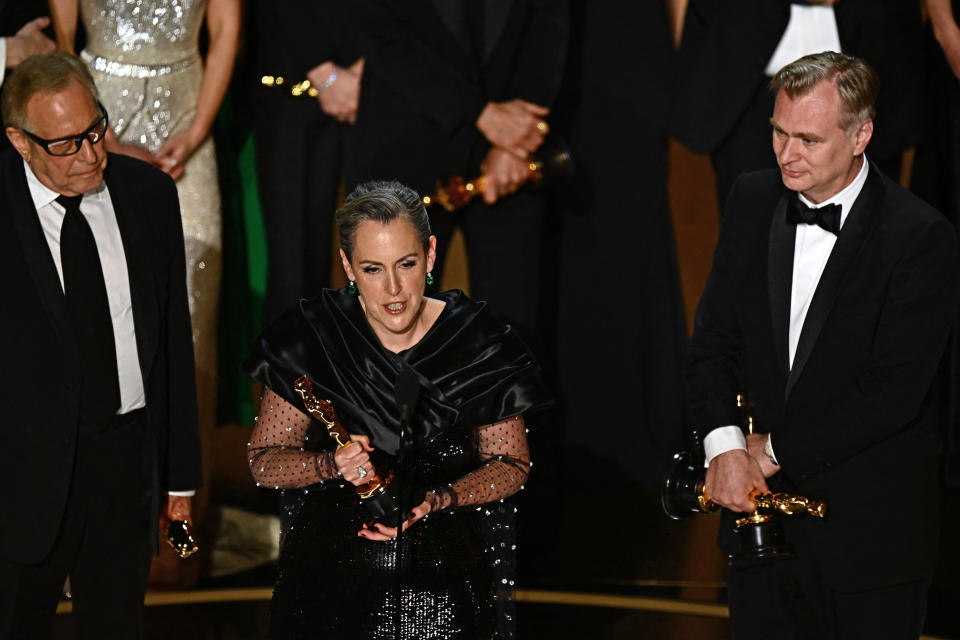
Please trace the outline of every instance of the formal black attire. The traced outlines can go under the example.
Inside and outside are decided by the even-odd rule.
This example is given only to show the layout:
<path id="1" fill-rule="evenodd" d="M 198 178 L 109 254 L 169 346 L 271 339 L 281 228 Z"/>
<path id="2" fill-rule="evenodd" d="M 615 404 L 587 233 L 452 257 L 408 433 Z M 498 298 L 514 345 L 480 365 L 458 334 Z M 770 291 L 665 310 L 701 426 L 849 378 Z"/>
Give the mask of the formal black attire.
<path id="1" fill-rule="evenodd" d="M 316 99 L 290 96 L 289 85 L 305 79 L 308 71 L 328 59 L 342 67 L 349 67 L 361 55 L 355 15 L 359 3 L 324 0 L 286 0 L 279 3 L 253 3 L 257 53 L 255 65 L 257 89 L 255 96 L 256 163 L 268 252 L 268 267 L 265 316 L 271 320 L 302 298 L 315 296 L 329 284 L 333 223 L 348 145 L 350 125 L 342 124 L 324 113 Z M 277 88 L 260 86 L 259 78 L 264 75 L 282 76 L 288 80 L 287 86 Z"/>
<path id="2" fill-rule="evenodd" d="M 698 153 L 711 153 L 716 174 L 720 206 L 739 174 L 776 166 L 769 123 L 775 97 L 768 89 L 769 80 L 764 71 L 788 25 L 791 4 L 806 4 L 790 0 L 733 0 L 729 1 L 693 0 L 688 5 L 677 65 L 677 88 L 672 116 L 672 132 L 681 142 Z M 922 124 L 923 30 L 919 5 L 911 0 L 844 0 L 833 5 L 841 44 L 845 53 L 862 58 L 874 67 L 880 79 L 880 92 L 877 102 L 877 132 L 871 143 L 871 160 L 898 181 L 902 152 L 917 142 Z"/>
<path id="3" fill-rule="evenodd" d="M 804 621 L 823 614 L 822 602 L 812 595 L 817 590 L 827 598 L 902 585 L 922 586 L 934 569 L 937 532 L 936 492 L 942 421 L 941 393 L 935 377 L 957 304 L 957 242 L 951 226 L 940 214 L 895 184 L 873 166 L 838 236 L 807 311 L 791 368 L 787 349 L 796 227 L 787 221 L 787 207 L 796 194 L 785 189 L 776 170 L 743 175 L 731 192 L 712 269 L 698 312 L 687 364 L 692 421 L 701 437 L 715 427 L 740 423 L 733 397 L 743 390 L 754 400 L 756 425 L 769 434 L 782 470 L 768 481 L 771 489 L 794 492 L 827 502 L 828 519 L 784 518 L 785 534 L 797 553 L 788 581 L 731 570 L 732 613 L 736 637 L 761 637 L 752 623 L 763 624 L 765 611 L 779 610 L 764 637 L 804 637 Z M 737 549 L 730 512 L 721 526 L 721 547 L 730 554 Z M 794 591 L 792 604 L 784 605 L 785 593 L 799 582 L 815 586 Z M 877 616 L 857 622 L 864 626 L 884 619 Z M 886 637 L 890 630 L 878 629 L 873 637 Z"/>
<path id="4" fill-rule="evenodd" d="M 2 380 L 8 399 L 1 446 L 10 453 L 4 503 L 15 525 L 0 527 L 0 637 L 49 637 L 56 606 L 68 571 L 75 591 L 74 612 L 80 637 L 138 638 L 150 551 L 157 546 L 157 515 L 166 491 L 191 490 L 200 486 L 200 462 L 190 325 L 187 304 L 183 242 L 175 185 L 164 174 L 137 160 L 111 154 L 104 175 L 120 231 L 129 277 L 138 356 L 146 407 L 123 415 L 104 415 L 87 401 L 87 379 L 92 370 L 67 300 L 33 202 L 20 156 L 9 150 L 0 156 L 0 269 L 6 276 L 11 305 L 0 321 L 0 351 L 6 364 Z M 65 281 L 72 280 L 65 260 Z"/>
<path id="5" fill-rule="evenodd" d="M 367 179 L 396 179 L 424 194 L 432 193 L 438 180 L 453 176 L 476 177 L 490 146 L 474 124 L 486 104 L 519 98 L 546 107 L 552 106 L 560 86 L 567 35 L 567 8 L 565 0 L 510 0 L 503 2 L 460 0 L 371 0 L 362 20 L 368 44 L 362 97 L 355 132 L 354 156 L 348 172 L 348 188 Z M 536 325 L 540 286 L 540 248 L 545 205 L 540 195 L 524 191 L 502 199 L 490 207 L 478 200 L 453 215 L 435 205 L 430 208 L 431 226 L 438 239 L 438 257 L 433 272 L 439 282 L 450 237 L 458 224 L 463 229 L 469 263 L 471 296 L 487 301 L 491 309 L 530 337 Z"/>
<path id="6" fill-rule="evenodd" d="M 659 467 L 683 442 L 682 359 L 687 340 L 674 237 L 667 197 L 667 124 L 674 55 L 665 6 L 661 3 L 633 3 L 628 6 L 612 0 L 589 0 L 571 4 L 571 44 L 561 92 L 551 122 L 569 140 L 577 166 L 578 196 L 560 203 L 564 211 L 557 255 L 557 372 L 566 408 L 565 445 L 580 461 L 587 454 L 595 465 L 635 483 L 660 484 Z M 588 430 L 582 428 L 584 418 L 578 408 L 582 397 L 592 398 Z M 604 339 L 586 340 L 584 336 L 595 335 L 601 326 Z M 604 370 L 615 375 L 597 375 Z"/>
<path id="7" fill-rule="evenodd" d="M 292 384 L 297 377 L 308 374 L 317 397 L 330 399 L 346 430 L 368 435 L 374 448 L 386 455 L 376 465 L 396 467 L 400 427 L 394 383 L 401 369 L 414 372 L 422 391 L 411 421 L 413 435 L 396 480 L 410 486 L 411 506 L 421 502 L 426 490 L 445 487 L 459 494 L 451 508 L 433 513 L 404 533 L 400 576 L 395 566 L 396 542 L 373 542 L 356 536 L 368 516 L 359 504 L 352 486 L 333 476 L 305 488 L 284 532 L 271 624 L 271 638 L 394 638 L 394 584 L 402 581 L 403 638 L 490 638 L 496 629 L 493 566 L 511 555 L 509 546 L 491 542 L 502 511 L 513 510 L 510 500 L 496 502 L 495 487 L 519 481 L 515 475 L 523 463 L 507 454 L 485 460 L 483 438 L 476 429 L 540 408 L 546 399 L 534 361 L 514 331 L 493 318 L 482 303 L 473 303 L 457 291 L 439 295 L 447 305 L 420 343 L 397 355 L 384 349 L 368 324 L 359 300 L 345 290 L 326 292 L 282 316 L 261 334 L 244 369 L 295 408 L 303 405 Z M 263 442 L 251 443 L 251 467 L 261 483 L 278 487 L 302 486 L 315 460 L 313 452 L 333 450 L 335 443 L 318 422 L 283 415 L 289 408 L 263 406 L 258 420 L 269 422 Z M 501 531 L 501 543 L 512 532 Z M 468 477 L 467 488 L 458 487 Z"/>

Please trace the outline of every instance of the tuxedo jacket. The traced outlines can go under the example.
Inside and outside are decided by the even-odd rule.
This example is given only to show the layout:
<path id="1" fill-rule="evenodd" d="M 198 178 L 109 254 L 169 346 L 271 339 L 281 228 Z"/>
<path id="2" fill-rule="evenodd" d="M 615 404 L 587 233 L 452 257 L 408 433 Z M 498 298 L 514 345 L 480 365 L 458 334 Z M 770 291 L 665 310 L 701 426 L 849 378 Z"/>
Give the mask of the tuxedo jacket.
<path id="1" fill-rule="evenodd" d="M 484 1 L 486 12 L 482 54 L 469 41 L 466 23 L 459 29 L 451 28 L 434 4 L 452 0 L 370 0 L 364 3 L 362 20 L 367 57 L 358 118 L 355 128 L 355 159 L 348 174 L 348 186 L 369 178 L 396 178 L 423 193 L 432 192 L 437 179 L 458 175 L 475 178 L 489 145 L 474 124 L 487 102 L 519 98 L 550 108 L 559 93 L 568 36 L 568 8 L 565 0 L 526 0 Z"/>
<path id="2" fill-rule="evenodd" d="M 791 368 L 788 363 L 788 339 L 795 229 L 786 219 L 787 202 L 797 195 L 783 187 L 778 170 L 744 174 L 732 189 L 711 271 L 698 311 L 688 359 L 688 390 L 693 422 L 700 438 L 715 427 L 740 423 L 733 397 L 743 390 L 753 402 L 758 430 L 769 433 L 782 470 L 770 480 L 771 489 L 794 492 L 827 502 L 829 515 L 823 521 L 805 516 L 784 518 L 787 538 L 803 560 L 819 563 L 825 579 L 837 589 L 862 589 L 921 578 L 933 570 L 936 529 L 936 493 L 943 412 L 936 374 L 956 310 L 958 254 L 956 234 L 942 215 L 873 169 L 840 232 L 808 309 Z M 721 533 L 721 544 L 729 553 L 736 548 L 729 517 Z"/>
<path id="3" fill-rule="evenodd" d="M 788 24 L 791 4 L 804 4 L 796 0 L 691 0 L 686 13 L 682 42 L 678 53 L 675 104 L 672 114 L 672 129 L 675 136 L 688 147 L 700 153 L 712 152 L 727 136 L 751 102 L 760 86 L 768 81 L 764 71 Z M 844 52 L 864 59 L 875 68 L 880 80 L 880 92 L 877 102 L 877 132 L 871 143 L 871 151 L 882 158 L 895 155 L 916 142 L 922 127 L 923 47 L 923 26 L 919 4 L 913 0 L 843 0 L 834 6 L 841 46 Z"/>
<path id="4" fill-rule="evenodd" d="M 7 471 L 3 502 L 16 524 L 0 528 L 0 554 L 22 563 L 40 562 L 54 544 L 70 489 L 75 457 L 85 455 L 77 446 L 81 367 L 77 343 L 54 262 L 28 189 L 22 159 L 12 150 L 0 154 L 0 271 L 6 279 L 7 308 L 0 316 L 0 359 L 4 364 L 2 383 L 6 400 L 4 428 L 0 430 L 0 450 L 4 451 Z M 169 490 L 189 490 L 200 486 L 200 460 L 191 333 L 187 302 L 183 238 L 175 185 L 167 176 L 137 160 L 111 154 L 104 174 L 118 222 L 128 268 L 139 361 L 146 397 L 146 429 L 142 472 L 151 493 L 143 496 L 155 515 L 161 495 Z M 156 536 L 156 524 L 144 530 L 144 535 Z"/>

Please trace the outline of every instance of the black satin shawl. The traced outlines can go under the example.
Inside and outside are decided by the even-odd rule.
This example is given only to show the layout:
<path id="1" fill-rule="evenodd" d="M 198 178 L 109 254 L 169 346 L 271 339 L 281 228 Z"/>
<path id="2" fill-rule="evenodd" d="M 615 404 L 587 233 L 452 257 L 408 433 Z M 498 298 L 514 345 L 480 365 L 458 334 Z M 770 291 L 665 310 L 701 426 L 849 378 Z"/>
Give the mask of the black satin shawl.
<path id="1" fill-rule="evenodd" d="M 432 327 L 416 346 L 397 354 L 383 348 L 370 327 L 357 297 L 343 290 L 325 290 L 312 300 L 305 300 L 272 323 L 259 335 L 241 369 L 302 411 L 302 400 L 293 389 L 293 381 L 304 374 L 310 376 L 316 396 L 332 401 L 342 423 L 350 432 L 368 435 L 376 448 L 394 456 L 399 446 L 400 419 L 394 395 L 395 380 L 401 367 L 411 367 L 421 385 L 420 399 L 411 421 L 421 444 L 453 428 L 472 428 L 547 406 L 550 401 L 531 353 L 513 330 L 493 317 L 482 302 L 473 302 L 457 289 L 436 296 L 447 304 Z"/>

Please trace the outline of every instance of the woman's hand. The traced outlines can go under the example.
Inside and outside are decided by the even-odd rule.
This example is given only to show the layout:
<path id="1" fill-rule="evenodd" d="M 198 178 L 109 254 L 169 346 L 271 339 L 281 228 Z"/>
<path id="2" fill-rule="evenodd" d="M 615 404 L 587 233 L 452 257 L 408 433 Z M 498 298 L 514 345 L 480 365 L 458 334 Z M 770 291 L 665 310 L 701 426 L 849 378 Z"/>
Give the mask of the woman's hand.
<path id="1" fill-rule="evenodd" d="M 371 528 L 364 524 L 362 528 L 358 533 L 358 536 L 369 540 L 378 541 L 386 541 L 397 537 L 397 527 L 388 527 L 379 523 L 374 523 Z M 408 517 L 402 524 L 403 532 L 415 523 L 431 512 L 431 507 L 429 503 L 425 501 L 415 507 L 408 513 Z"/>
<path id="2" fill-rule="evenodd" d="M 179 132 L 168 138 L 166 142 L 156 153 L 159 163 L 159 168 L 176 180 L 183 175 L 185 163 L 194 152 L 205 137 L 197 135 L 189 128 Z"/>
<path id="3" fill-rule="evenodd" d="M 529 178 L 529 166 L 527 161 L 520 159 L 505 149 L 498 147 L 492 147 L 480 167 L 486 182 L 483 191 L 483 198 L 487 205 L 493 205 L 498 199 L 516 192 Z"/>
<path id="4" fill-rule="evenodd" d="M 153 166 L 162 170 L 163 168 L 159 157 L 145 148 L 134 144 L 120 142 L 116 137 L 112 129 L 108 128 L 104 142 L 106 148 L 109 152 L 120 154 L 139 159 Z"/>
<path id="5" fill-rule="evenodd" d="M 535 151 L 541 145 L 548 130 L 548 124 L 542 119 L 549 115 L 549 109 L 520 99 L 516 99 L 504 102 L 491 102 L 487 104 L 476 121 L 476 126 L 492 146 L 505 149 L 521 160 L 526 161 L 527 156 Z"/>
<path id="6" fill-rule="evenodd" d="M 323 111 L 340 122 L 355 124 L 359 100 L 364 62 L 364 58 L 360 58 L 348 68 L 339 68 L 332 61 L 327 61 L 309 71 L 307 77 L 313 86 L 319 88 L 328 80 L 333 73 L 337 73 L 336 80 L 317 95 L 317 99 Z"/>
<path id="7" fill-rule="evenodd" d="M 368 453 L 375 449 L 369 444 L 369 439 L 366 435 L 350 434 L 351 444 L 337 449 L 334 454 L 334 462 L 341 476 L 353 485 L 358 486 L 366 484 L 369 480 L 370 472 L 374 469 Z M 363 473 L 359 472 L 362 467 Z"/>

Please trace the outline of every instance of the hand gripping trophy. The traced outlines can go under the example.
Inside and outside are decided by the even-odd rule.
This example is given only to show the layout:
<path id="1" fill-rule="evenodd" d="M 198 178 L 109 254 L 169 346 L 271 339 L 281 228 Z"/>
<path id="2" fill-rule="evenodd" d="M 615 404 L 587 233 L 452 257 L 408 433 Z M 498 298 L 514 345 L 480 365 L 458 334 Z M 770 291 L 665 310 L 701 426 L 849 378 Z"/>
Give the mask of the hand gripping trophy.
<path id="1" fill-rule="evenodd" d="M 392 482 L 393 474 L 388 474 L 385 478 L 381 478 L 375 469 L 370 469 L 368 482 L 354 488 L 361 502 L 375 521 L 390 527 L 396 527 L 402 518 Z M 294 381 L 294 388 L 301 397 L 307 412 L 325 426 L 329 435 L 337 442 L 339 449 L 352 443 L 349 434 L 337 419 L 332 403 L 328 400 L 318 399 L 313 392 L 312 383 L 305 374 Z"/>
<path id="2" fill-rule="evenodd" d="M 738 567 L 748 567 L 794 556 L 793 550 L 785 539 L 780 515 L 792 516 L 805 513 L 821 519 L 826 516 L 826 504 L 802 496 L 785 493 L 769 493 L 753 492 L 750 497 L 755 506 L 754 512 L 736 520 L 736 531 L 739 542 L 739 552 L 733 556 L 733 564 Z M 695 513 L 706 514 L 720 510 L 720 505 L 714 503 L 705 490 L 706 469 L 701 465 L 693 465 L 691 453 L 684 451 L 674 455 L 673 462 L 661 492 L 661 503 L 666 514 L 673 519 L 680 519 Z M 754 433 L 754 422 L 744 395 L 737 395 L 737 405 L 741 412 L 741 426 L 748 435 Z"/>

